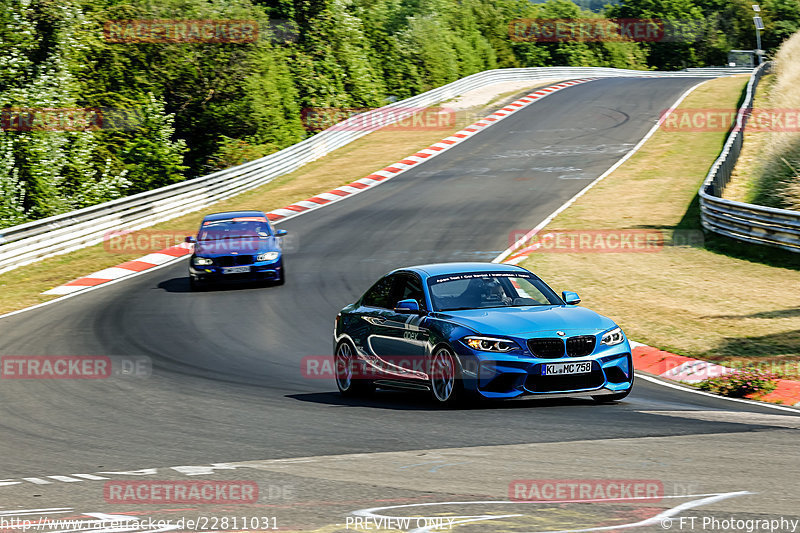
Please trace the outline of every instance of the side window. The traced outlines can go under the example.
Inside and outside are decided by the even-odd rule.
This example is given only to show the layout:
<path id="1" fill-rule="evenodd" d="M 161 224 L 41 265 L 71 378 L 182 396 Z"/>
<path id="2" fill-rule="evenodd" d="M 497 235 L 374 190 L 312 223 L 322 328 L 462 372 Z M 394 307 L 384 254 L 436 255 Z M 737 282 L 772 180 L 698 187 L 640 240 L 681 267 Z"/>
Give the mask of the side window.
<path id="1" fill-rule="evenodd" d="M 421 309 L 426 309 L 425 298 L 421 280 L 416 276 L 412 274 L 402 274 L 398 276 L 398 289 L 396 293 L 396 300 L 413 299 L 417 301 Z"/>
<path id="2" fill-rule="evenodd" d="M 396 275 L 390 275 L 383 278 L 373 285 L 367 292 L 362 299 L 361 305 L 391 309 L 396 302 L 392 301 L 393 284 L 397 277 Z"/>

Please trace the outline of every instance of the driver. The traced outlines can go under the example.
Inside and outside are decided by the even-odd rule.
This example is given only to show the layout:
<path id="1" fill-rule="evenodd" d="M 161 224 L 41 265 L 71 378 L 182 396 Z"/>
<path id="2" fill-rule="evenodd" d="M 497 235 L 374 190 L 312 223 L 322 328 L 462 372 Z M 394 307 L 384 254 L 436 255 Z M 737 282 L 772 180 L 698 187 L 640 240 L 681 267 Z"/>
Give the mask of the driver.
<path id="1" fill-rule="evenodd" d="M 484 281 L 481 301 L 482 306 L 508 306 L 512 304 L 512 298 L 508 297 L 499 281 L 494 279 Z"/>

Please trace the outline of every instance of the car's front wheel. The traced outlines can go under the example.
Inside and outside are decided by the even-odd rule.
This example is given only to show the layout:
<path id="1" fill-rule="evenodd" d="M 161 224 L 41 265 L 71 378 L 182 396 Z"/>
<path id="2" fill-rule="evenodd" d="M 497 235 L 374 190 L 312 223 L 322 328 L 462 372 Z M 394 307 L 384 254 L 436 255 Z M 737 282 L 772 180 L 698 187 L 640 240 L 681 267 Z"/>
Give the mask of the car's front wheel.
<path id="1" fill-rule="evenodd" d="M 207 282 L 201 282 L 194 278 L 190 276 L 189 279 L 190 290 L 194 292 L 198 292 L 205 291 L 209 288 Z"/>
<path id="2" fill-rule="evenodd" d="M 435 401 L 441 405 L 454 406 L 461 403 L 463 399 L 463 383 L 461 382 L 459 370 L 457 365 L 456 356 L 450 348 L 446 346 L 440 346 L 435 349 L 430 359 L 429 372 L 429 384 L 432 396 Z"/>
<path id="3" fill-rule="evenodd" d="M 357 396 L 369 394 L 374 390 L 374 386 L 371 381 L 365 379 L 358 375 L 358 363 L 354 349 L 348 341 L 342 341 L 337 346 L 334 357 L 334 367 L 336 375 L 336 380 L 337 388 L 343 396 Z"/>

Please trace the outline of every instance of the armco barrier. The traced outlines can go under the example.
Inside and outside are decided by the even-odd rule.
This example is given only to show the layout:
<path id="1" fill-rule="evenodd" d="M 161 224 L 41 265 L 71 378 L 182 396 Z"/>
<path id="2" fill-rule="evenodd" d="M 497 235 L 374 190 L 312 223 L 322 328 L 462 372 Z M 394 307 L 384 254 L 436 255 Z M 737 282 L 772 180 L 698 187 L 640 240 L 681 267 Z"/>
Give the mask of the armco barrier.
<path id="1" fill-rule="evenodd" d="M 564 79 L 584 77 L 634 77 L 651 76 L 710 77 L 746 73 L 749 69 L 719 69 L 672 72 L 641 71 L 594 67 L 539 67 L 533 68 L 498 69 L 480 72 L 424 93 L 351 118 L 285 149 L 260 159 L 194 179 L 67 213 L 0 230 L 0 273 L 52 256 L 65 253 L 101 242 L 105 233 L 111 230 L 138 229 L 201 209 L 213 203 L 267 183 L 365 135 L 370 131 L 342 127 L 350 122 L 356 125 L 373 113 L 380 117 L 386 116 L 388 110 L 396 109 L 395 119 L 399 120 L 412 114 L 414 108 L 426 107 L 452 98 L 473 89 L 496 83 L 516 81 L 535 81 L 541 79 Z"/>
<path id="2" fill-rule="evenodd" d="M 763 64 L 754 70 L 749 81 L 745 98 L 739 110 L 736 125 L 729 135 L 721 153 L 711 168 L 699 192 L 702 226 L 709 231 L 749 243 L 763 244 L 800 253 L 800 212 L 755 205 L 721 198 L 723 192 L 730 179 L 743 144 L 744 130 L 752 107 L 755 91 L 760 79 L 772 67 L 770 62 Z"/>

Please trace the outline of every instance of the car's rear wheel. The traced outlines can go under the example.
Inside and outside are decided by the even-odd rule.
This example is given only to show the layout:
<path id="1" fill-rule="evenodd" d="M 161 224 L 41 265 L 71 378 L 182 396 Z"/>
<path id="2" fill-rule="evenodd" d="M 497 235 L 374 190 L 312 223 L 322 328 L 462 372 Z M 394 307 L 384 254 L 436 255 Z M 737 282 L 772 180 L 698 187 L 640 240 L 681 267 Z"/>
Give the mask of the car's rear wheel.
<path id="1" fill-rule="evenodd" d="M 374 390 L 374 386 L 371 381 L 362 378 L 358 376 L 357 367 L 357 361 L 354 348 L 348 341 L 343 341 L 337 345 L 334 357 L 334 366 L 336 374 L 336 380 L 337 388 L 343 396 L 357 396 L 369 394 Z"/>
<path id="2" fill-rule="evenodd" d="M 449 347 L 441 346 L 435 349 L 430 359 L 429 374 L 429 384 L 432 396 L 435 401 L 441 405 L 452 406 L 459 404 L 463 398 L 463 385 L 461 381 L 455 355 Z"/>

